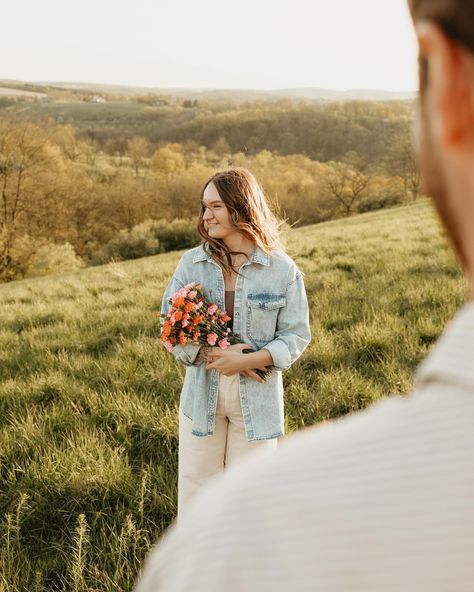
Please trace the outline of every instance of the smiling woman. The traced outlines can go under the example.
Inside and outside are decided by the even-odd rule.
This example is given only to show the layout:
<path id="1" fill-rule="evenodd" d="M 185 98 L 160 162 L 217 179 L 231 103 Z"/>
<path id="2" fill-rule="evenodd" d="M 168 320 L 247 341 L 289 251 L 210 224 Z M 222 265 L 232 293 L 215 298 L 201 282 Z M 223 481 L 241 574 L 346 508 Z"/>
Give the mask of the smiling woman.
<path id="1" fill-rule="evenodd" d="M 189 283 L 201 283 L 207 301 L 214 303 L 231 317 L 233 332 L 240 336 L 241 342 L 223 351 L 216 347 L 206 347 L 190 344 L 174 347 L 173 353 L 187 368 L 180 399 L 179 442 L 178 513 L 179 517 L 198 488 L 211 477 L 257 449 L 274 450 L 284 428 L 284 415 L 282 374 L 301 354 L 310 341 L 308 306 L 302 276 L 295 264 L 281 248 L 277 221 L 268 206 L 264 193 L 253 175 L 247 169 L 236 168 L 214 174 L 203 187 L 198 229 L 203 239 L 202 245 L 184 254 L 164 294 L 162 313 L 167 314 L 169 297 Z M 264 382 L 254 369 L 270 370 Z M 254 350 L 243 355 L 245 349 Z"/>

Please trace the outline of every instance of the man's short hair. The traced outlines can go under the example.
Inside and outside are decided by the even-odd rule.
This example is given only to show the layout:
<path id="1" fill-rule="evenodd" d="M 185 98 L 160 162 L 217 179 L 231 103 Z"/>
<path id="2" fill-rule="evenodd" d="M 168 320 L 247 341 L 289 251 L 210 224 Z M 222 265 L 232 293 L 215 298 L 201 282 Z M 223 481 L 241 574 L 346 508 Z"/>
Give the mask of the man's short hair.
<path id="1" fill-rule="evenodd" d="M 463 45 L 474 53 L 474 0 L 409 0 L 409 5 L 412 17 L 415 22 L 419 20 L 433 20 L 438 24 L 451 39 Z"/>
<path id="2" fill-rule="evenodd" d="M 470 52 L 474 54 L 474 0 L 408 0 L 410 11 L 414 22 L 421 20 L 431 20 L 437 23 L 443 30 L 448 37 L 467 48 Z M 419 62 L 419 86 L 421 99 L 423 100 L 428 83 L 428 65 L 426 59 L 420 55 Z"/>

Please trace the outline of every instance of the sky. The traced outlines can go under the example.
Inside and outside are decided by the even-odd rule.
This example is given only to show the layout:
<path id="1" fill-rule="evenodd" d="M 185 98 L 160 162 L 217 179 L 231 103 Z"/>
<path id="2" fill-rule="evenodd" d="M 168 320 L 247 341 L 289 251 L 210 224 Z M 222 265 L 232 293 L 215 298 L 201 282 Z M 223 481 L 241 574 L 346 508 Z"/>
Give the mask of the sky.
<path id="1" fill-rule="evenodd" d="M 222 88 L 269 89 L 314 87 L 338 90 L 363 89 L 413 91 L 417 88 L 416 41 L 405 0 L 127 0 L 16 0 L 3 3 L 0 23 L 0 78 L 30 81 L 68 81 L 105 83 L 162 88 Z"/>

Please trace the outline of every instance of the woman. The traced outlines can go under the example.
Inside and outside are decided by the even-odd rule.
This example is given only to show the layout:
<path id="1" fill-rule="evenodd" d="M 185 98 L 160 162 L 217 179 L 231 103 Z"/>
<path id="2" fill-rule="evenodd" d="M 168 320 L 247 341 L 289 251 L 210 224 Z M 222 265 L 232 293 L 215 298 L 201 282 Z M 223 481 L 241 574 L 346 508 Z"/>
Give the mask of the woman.
<path id="1" fill-rule="evenodd" d="M 302 276 L 292 259 L 281 250 L 276 219 L 270 211 L 262 190 L 253 175 L 247 169 L 235 168 L 214 174 L 206 183 L 201 196 L 201 210 L 198 227 L 204 244 L 185 253 L 181 259 L 164 295 L 162 312 L 166 313 L 169 307 L 167 299 L 187 283 L 198 282 L 202 285 L 207 300 L 215 303 L 231 317 L 233 331 L 241 337 L 242 342 L 225 350 L 190 344 L 174 347 L 173 352 L 177 359 L 187 366 L 180 402 L 179 437 L 178 516 L 198 488 L 211 477 L 221 472 L 255 449 L 274 449 L 284 429 L 283 391 L 282 374 L 301 354 L 310 341 L 308 309 Z M 255 371 L 256 368 L 272 370 L 264 382 Z M 250 348 L 255 351 L 243 354 L 241 350 Z"/>

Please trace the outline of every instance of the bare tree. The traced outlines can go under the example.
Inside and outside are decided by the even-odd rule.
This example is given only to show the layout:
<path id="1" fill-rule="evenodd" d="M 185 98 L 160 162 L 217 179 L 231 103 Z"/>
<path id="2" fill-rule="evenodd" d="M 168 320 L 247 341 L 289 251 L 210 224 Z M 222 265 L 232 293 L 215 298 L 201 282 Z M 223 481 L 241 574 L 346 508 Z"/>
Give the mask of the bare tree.
<path id="1" fill-rule="evenodd" d="M 346 216 L 349 216 L 354 206 L 360 199 L 369 185 L 371 178 L 370 174 L 362 168 L 357 168 L 351 164 L 339 162 L 330 163 L 331 171 L 326 178 L 324 184 L 327 191 L 339 204 L 342 208 Z"/>
<path id="2" fill-rule="evenodd" d="M 151 147 L 149 141 L 142 137 L 135 137 L 127 142 L 127 151 L 131 161 L 133 167 L 135 171 L 136 176 L 138 176 L 140 167 L 142 167 L 144 163 L 146 158 L 150 155 Z"/>
<path id="3" fill-rule="evenodd" d="M 394 137 L 391 143 L 385 159 L 386 168 L 391 175 L 399 177 L 403 182 L 405 197 L 411 194 L 412 201 L 416 201 L 421 189 L 421 177 L 409 127 L 405 125 L 400 132 Z"/>
<path id="4" fill-rule="evenodd" d="M 76 161 L 81 154 L 81 149 L 76 137 L 76 133 L 74 128 L 70 124 L 61 126 L 56 130 L 55 137 L 56 144 L 60 147 L 65 157 L 73 162 Z"/>
<path id="5" fill-rule="evenodd" d="M 26 122 L 0 121 L 0 190 L 1 194 L 0 211 L 0 277 L 9 277 L 14 264 L 12 257 L 12 250 L 17 237 L 21 217 L 25 216 L 37 195 L 45 169 L 51 169 L 51 165 L 57 158 L 57 154 L 50 142 L 53 133 L 50 128 Z"/>

